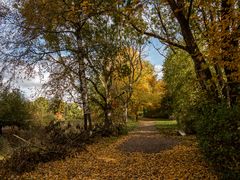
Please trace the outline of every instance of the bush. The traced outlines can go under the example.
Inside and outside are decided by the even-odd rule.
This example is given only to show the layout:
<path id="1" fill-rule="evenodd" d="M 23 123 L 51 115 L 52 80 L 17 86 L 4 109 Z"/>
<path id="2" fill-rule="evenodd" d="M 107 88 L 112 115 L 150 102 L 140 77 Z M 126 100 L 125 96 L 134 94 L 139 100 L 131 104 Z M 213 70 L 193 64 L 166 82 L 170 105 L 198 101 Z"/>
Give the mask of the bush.
<path id="1" fill-rule="evenodd" d="M 198 107 L 194 106 L 185 106 L 183 110 L 181 110 L 175 111 L 174 117 L 175 115 L 177 120 L 179 128 L 181 129 L 188 134 L 196 134 L 196 124 L 199 118 L 198 111 Z"/>
<path id="2" fill-rule="evenodd" d="M 17 173 L 21 173 L 33 171 L 38 163 L 46 162 L 51 161 L 63 159 L 69 156 L 74 154 L 79 151 L 86 150 L 85 147 L 86 144 L 94 142 L 96 136 L 117 136 L 125 133 L 126 128 L 124 124 L 114 124 L 108 132 L 104 131 L 102 125 L 95 125 L 93 130 L 93 134 L 91 134 L 80 127 L 80 125 L 75 126 L 69 122 L 52 121 L 51 123 L 39 132 L 37 133 L 39 137 L 36 141 L 34 135 L 29 139 L 27 139 L 30 143 L 25 145 L 18 148 L 13 151 L 10 157 L 4 160 L 3 166 L 5 170 Z M 0 140 L 0 146 L 2 143 L 1 138 Z"/>
<path id="3" fill-rule="evenodd" d="M 73 126 L 69 121 L 68 123 L 64 122 L 56 121 L 53 121 L 45 128 L 46 132 L 47 136 L 48 134 L 49 143 L 52 143 L 60 145 L 65 145 L 73 147 L 81 147 L 82 145 L 90 140 L 90 136 L 88 132 L 84 131 L 84 129 L 79 126 Z"/>
<path id="4" fill-rule="evenodd" d="M 48 146 L 43 150 L 29 146 L 24 146 L 19 148 L 14 151 L 10 158 L 9 158 L 4 161 L 4 165 L 5 169 L 18 173 L 21 173 L 33 171 L 35 169 L 36 165 L 42 162 L 44 163 L 50 161 L 63 159 L 68 155 L 70 151 L 64 146 L 63 146 L 52 145 Z"/>
<path id="5" fill-rule="evenodd" d="M 100 127 L 100 129 L 99 134 L 100 134 L 104 137 L 116 136 L 125 135 L 128 133 L 127 127 L 126 124 L 122 123 L 116 123 L 112 124 L 109 128 L 106 129 L 104 126 Z"/>
<path id="6" fill-rule="evenodd" d="M 38 139 L 40 142 L 36 142 L 34 135 L 28 140 L 31 144 L 23 144 L 25 145 L 14 150 L 12 154 L 9 158 L 5 160 L 4 165 L 5 169 L 18 173 L 29 172 L 35 169 L 36 165 L 42 162 L 54 161 L 55 160 L 63 159 L 71 154 L 74 154 L 74 152 L 84 149 L 84 144 L 90 141 L 89 134 L 84 131 L 79 127 L 73 127 L 70 123 L 56 122 L 53 121 L 40 132 L 38 132 Z M 40 133 L 43 133 L 45 136 L 40 139 Z"/>
<path id="7" fill-rule="evenodd" d="M 1 132 L 2 127 L 7 126 L 18 126 L 19 128 L 23 128 L 28 127 L 29 123 L 27 120 L 32 118 L 29 110 L 29 102 L 25 99 L 23 95 L 20 91 L 16 89 L 11 91 L 7 89 L 1 92 L 0 93 L 0 134 Z"/>
<path id="8" fill-rule="evenodd" d="M 197 136 L 199 141 L 199 145 L 205 156 L 214 166 L 216 170 L 222 173 L 224 178 L 229 179 L 235 179 L 240 176 L 240 155 L 239 151 L 240 143 L 240 118 L 239 114 L 240 112 L 240 108 L 236 106 L 229 109 L 226 104 L 209 104 L 207 105 L 203 105 L 201 109 L 198 114 L 199 120 L 197 126 Z"/>
<path id="9" fill-rule="evenodd" d="M 162 108 L 159 108 L 155 109 L 148 109 L 144 111 L 144 117 L 151 118 L 162 118 L 166 119 L 170 117 L 168 116 L 170 116 L 172 112 L 169 110 L 167 110 Z"/>

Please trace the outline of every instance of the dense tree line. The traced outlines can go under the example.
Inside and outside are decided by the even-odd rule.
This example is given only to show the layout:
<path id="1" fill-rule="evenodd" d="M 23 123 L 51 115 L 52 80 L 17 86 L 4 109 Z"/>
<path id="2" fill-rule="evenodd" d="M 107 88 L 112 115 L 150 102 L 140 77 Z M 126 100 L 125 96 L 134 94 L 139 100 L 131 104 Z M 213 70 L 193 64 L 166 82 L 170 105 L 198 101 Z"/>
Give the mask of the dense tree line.
<path id="1" fill-rule="evenodd" d="M 61 99 L 54 97 L 50 99 L 44 98 L 45 97 L 40 97 L 33 101 L 27 100 L 19 89 L 13 89 L 13 90 L 5 88 L 1 91 L 0 96 L 0 131 L 2 135 L 2 128 L 7 126 L 12 127 L 16 126 L 24 129 L 28 128 L 31 126 L 38 126 L 36 127 L 44 126 L 42 127 L 49 125 L 50 122 L 54 120 L 59 121 L 63 120 L 67 122 L 72 122 L 76 124 L 81 122 L 83 118 L 83 113 L 81 108 L 75 103 L 69 103 L 65 102 Z"/>

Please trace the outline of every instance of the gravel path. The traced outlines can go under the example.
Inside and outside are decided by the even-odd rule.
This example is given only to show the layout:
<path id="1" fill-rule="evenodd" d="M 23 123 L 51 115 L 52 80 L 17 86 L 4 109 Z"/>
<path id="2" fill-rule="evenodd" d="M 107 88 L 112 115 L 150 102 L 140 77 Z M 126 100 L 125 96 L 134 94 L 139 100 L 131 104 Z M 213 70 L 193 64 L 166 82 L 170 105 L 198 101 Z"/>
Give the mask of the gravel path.
<path id="1" fill-rule="evenodd" d="M 156 129 L 155 125 L 156 121 L 151 121 L 146 119 L 146 120 L 139 121 L 139 126 L 133 131 L 129 133 L 129 139 L 119 146 L 120 150 L 124 152 L 134 152 L 153 153 L 157 153 L 164 150 L 168 149 L 172 149 L 172 148 L 180 143 L 177 140 L 170 137 L 166 137 L 160 134 L 158 130 Z"/>

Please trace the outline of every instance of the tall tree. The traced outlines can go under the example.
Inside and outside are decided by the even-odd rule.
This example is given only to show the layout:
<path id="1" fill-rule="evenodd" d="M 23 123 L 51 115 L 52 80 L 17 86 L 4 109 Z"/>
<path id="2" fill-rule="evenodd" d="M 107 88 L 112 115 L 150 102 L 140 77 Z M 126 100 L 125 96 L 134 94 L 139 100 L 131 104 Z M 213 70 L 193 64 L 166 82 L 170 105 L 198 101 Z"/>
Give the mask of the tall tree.
<path id="1" fill-rule="evenodd" d="M 128 119 L 129 103 L 131 102 L 133 94 L 135 90 L 135 84 L 137 84 L 142 75 L 142 71 L 143 67 L 142 62 L 142 50 L 143 52 L 141 45 L 139 46 L 135 41 L 135 44 L 130 47 L 126 48 L 123 52 L 120 52 L 120 59 L 119 64 L 121 65 L 120 68 L 120 77 L 115 85 L 116 92 L 117 91 L 123 92 L 123 93 L 119 98 L 122 103 L 124 107 L 124 112 L 125 110 L 124 117 L 126 123 Z"/>
<path id="2" fill-rule="evenodd" d="M 166 61 L 164 63 L 164 74 L 163 79 L 166 84 L 166 89 L 169 95 L 172 99 L 173 114 L 176 119 L 178 123 L 179 128 L 183 129 L 186 133 L 191 133 L 195 132 L 196 119 L 193 118 L 192 115 L 194 113 L 193 109 L 203 101 L 205 101 L 205 95 L 201 89 L 198 83 L 194 70 L 194 65 L 192 61 L 190 56 L 184 51 L 175 49 L 175 53 L 171 51 L 168 52 Z"/>
<path id="3" fill-rule="evenodd" d="M 87 1 L 78 2 L 74 1 L 57 1 L 59 2 L 51 1 L 46 2 L 40 1 L 28 1 L 22 1 L 20 11 L 24 18 L 23 24 L 26 35 L 34 35 L 40 38 L 40 42 L 44 40 L 44 51 L 38 53 L 57 63 L 64 72 L 68 71 L 72 72 L 68 78 L 72 78 L 73 74 L 77 76 L 78 86 L 75 90 L 81 94 L 81 101 L 84 113 L 84 127 L 86 131 L 89 125 L 91 131 L 92 126 L 88 96 L 88 90 L 86 78 L 86 70 L 85 59 L 86 57 L 84 37 L 88 27 L 88 22 L 92 16 L 96 15 L 100 12 L 98 11 L 89 10 L 93 2 Z M 77 68 L 73 69 L 68 63 L 68 59 L 74 60 L 70 64 L 74 64 Z M 76 80 L 70 79 L 70 83 Z M 100 5 L 101 1 L 96 4 Z M 30 6 L 32 10 L 28 10 Z"/>
<path id="4" fill-rule="evenodd" d="M 161 98 L 164 93 L 164 86 L 162 81 L 157 79 L 157 75 L 154 69 L 153 65 L 152 65 L 147 61 L 143 61 L 142 66 L 142 70 L 141 75 L 138 81 L 134 84 L 133 85 L 133 91 L 131 100 L 129 104 L 130 108 L 130 114 L 131 112 L 134 116 L 135 115 L 137 121 L 139 112 L 148 111 L 153 110 L 159 108 Z"/>
<path id="5" fill-rule="evenodd" d="M 6 49 L 0 53 L 4 55 L 6 64 L 8 58 L 13 59 L 13 62 L 8 62 L 16 65 L 23 64 L 28 68 L 32 68 L 37 64 L 41 64 L 43 70 L 50 72 L 50 84 L 52 88 L 63 90 L 60 86 L 67 86 L 70 94 L 71 94 L 70 89 L 72 86 L 74 93 L 79 95 L 78 102 L 82 104 L 84 115 L 84 126 L 85 130 L 92 129 L 91 114 L 89 105 L 88 88 L 86 77 L 87 77 L 87 68 L 86 61 L 89 49 L 87 39 L 91 39 L 91 26 L 93 26 L 92 21 L 94 17 L 106 14 L 113 5 L 111 3 L 100 0 L 68 1 L 60 0 L 56 2 L 52 0 L 48 1 L 34 0 L 22 0 L 15 3 L 16 10 L 14 24 L 18 29 L 14 30 L 21 36 L 17 37 L 13 37 L 4 44 Z"/>
<path id="6" fill-rule="evenodd" d="M 236 2 L 237 1 L 223 0 L 221 2 L 221 16 L 220 14 L 221 22 L 221 47 L 222 59 L 225 63 L 224 67 L 224 71 L 227 79 L 227 88 L 225 88 L 225 94 L 229 99 L 230 103 L 235 104 L 240 93 L 239 71 L 239 67 L 236 65 L 239 61 L 239 48 L 240 26 L 240 18 L 235 17 L 240 15 L 239 10 L 239 1 L 237 5 Z M 236 11 L 237 9 L 238 7 L 238 11 Z"/>
<path id="7" fill-rule="evenodd" d="M 113 104 L 121 99 L 126 109 L 126 105 L 129 101 L 131 97 L 132 91 L 132 87 L 139 77 L 141 73 L 141 60 L 142 43 L 133 40 L 135 37 L 125 37 L 119 36 L 120 27 L 116 24 L 112 25 L 112 17 L 108 18 L 104 17 L 101 26 L 103 30 L 104 34 L 100 34 L 97 32 L 95 32 L 95 43 L 94 51 L 89 54 L 88 62 L 90 67 L 91 76 L 88 79 L 91 83 L 93 93 L 91 98 L 102 110 L 104 114 L 104 120 L 105 128 L 108 129 L 112 125 L 113 115 L 117 108 L 113 108 Z M 122 35 L 126 35 L 125 32 L 121 32 Z M 121 104 L 118 104 L 118 108 L 120 108 Z M 133 38 L 132 41 L 129 39 Z"/>
<path id="8" fill-rule="evenodd" d="M 166 44 L 169 48 L 175 47 L 179 48 L 187 52 L 191 57 L 194 63 L 195 72 L 202 89 L 208 92 L 209 97 L 213 98 L 218 101 L 230 99 L 230 103 L 235 103 L 239 93 L 239 90 L 236 95 L 236 90 L 239 86 L 239 82 L 236 77 L 234 81 L 228 78 L 239 75 L 239 70 L 236 64 L 239 60 L 238 54 L 239 50 L 239 43 L 237 40 L 239 36 L 239 10 L 238 12 L 239 5 L 236 0 L 230 1 L 218 1 L 212 0 L 207 2 L 201 1 L 187 1 L 183 0 L 179 1 L 172 0 L 160 1 L 132 1 L 125 6 L 121 12 L 128 21 L 128 24 L 135 28 L 138 32 L 158 39 L 161 43 Z M 219 42 L 219 39 L 224 40 L 220 43 L 229 48 L 222 48 L 215 42 Z M 230 94 L 225 93 L 223 89 L 232 89 L 228 91 Z M 226 75 L 228 77 L 226 82 L 224 79 Z M 219 88 L 219 86 L 224 86 L 228 88 Z M 143 17 L 145 18 L 139 18 L 139 14 Z M 215 79 L 216 73 L 218 78 L 217 80 Z M 232 48 L 234 43 L 236 48 Z M 225 53 L 221 53 L 226 49 Z M 225 59 L 226 55 L 230 57 L 226 58 Z"/>

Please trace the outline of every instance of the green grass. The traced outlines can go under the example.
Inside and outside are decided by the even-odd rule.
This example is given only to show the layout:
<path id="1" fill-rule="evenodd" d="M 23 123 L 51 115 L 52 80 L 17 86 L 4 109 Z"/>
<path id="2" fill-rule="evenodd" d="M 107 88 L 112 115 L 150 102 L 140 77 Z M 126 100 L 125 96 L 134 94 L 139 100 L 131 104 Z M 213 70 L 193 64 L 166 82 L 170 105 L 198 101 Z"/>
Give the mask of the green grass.
<path id="1" fill-rule="evenodd" d="M 158 129 L 166 129 L 164 128 L 176 129 L 177 128 L 177 124 L 176 120 L 172 120 L 158 119 L 160 120 L 156 121 L 156 125 Z"/>
<path id="2" fill-rule="evenodd" d="M 156 127 L 159 131 L 160 133 L 165 134 L 172 135 L 176 134 L 177 127 L 177 123 L 176 120 L 168 120 L 164 119 L 160 119 L 156 121 Z"/>
<path id="3" fill-rule="evenodd" d="M 115 136 L 109 136 L 111 137 L 107 137 L 106 140 L 107 142 L 112 143 L 117 141 L 119 137 Z"/>
<path id="4" fill-rule="evenodd" d="M 7 139 L 3 137 L 0 137 L 0 161 L 4 159 L 5 156 L 9 154 L 12 150 L 12 149 Z"/>
<path id="5" fill-rule="evenodd" d="M 137 127 L 138 123 L 137 121 L 133 120 L 128 120 L 127 123 L 127 129 L 128 133 L 130 131 L 132 131 Z"/>

